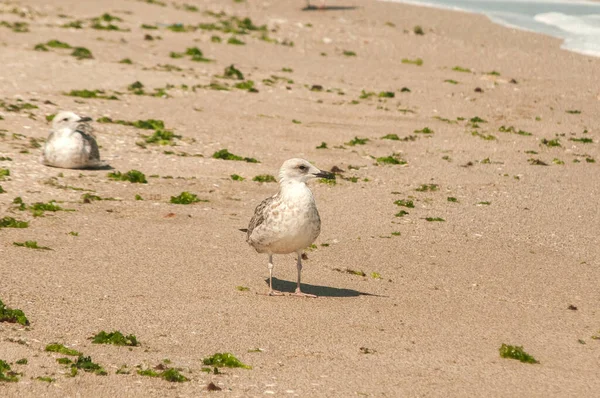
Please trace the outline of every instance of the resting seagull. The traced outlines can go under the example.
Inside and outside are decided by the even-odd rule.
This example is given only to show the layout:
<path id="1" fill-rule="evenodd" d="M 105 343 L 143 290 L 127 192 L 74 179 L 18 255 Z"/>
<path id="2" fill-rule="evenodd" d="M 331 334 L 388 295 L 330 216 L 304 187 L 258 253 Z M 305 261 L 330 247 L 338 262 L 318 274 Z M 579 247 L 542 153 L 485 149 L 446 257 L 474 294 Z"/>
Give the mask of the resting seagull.
<path id="1" fill-rule="evenodd" d="M 81 117 L 72 112 L 64 111 L 57 114 L 53 120 L 52 130 L 46 142 L 43 150 L 42 163 L 48 166 L 71 169 L 85 169 L 102 168 L 108 165 L 100 160 L 99 149 L 90 124 L 91 118 L 87 117 Z"/>
<path id="2" fill-rule="evenodd" d="M 302 250 L 312 244 L 319 235 L 321 222 L 312 192 L 305 183 L 312 178 L 334 178 L 333 174 L 319 170 L 304 159 L 294 158 L 285 161 L 279 171 L 279 179 L 280 189 L 278 193 L 262 201 L 256 208 L 247 231 L 247 242 L 260 253 L 267 253 L 269 257 L 269 295 L 283 295 L 283 293 L 273 289 L 272 282 L 273 260 L 273 254 L 282 254 L 297 253 L 297 268 L 298 274 L 297 285 L 294 295 L 306 297 L 316 297 L 315 295 L 303 293 L 300 286 L 302 265 Z"/>

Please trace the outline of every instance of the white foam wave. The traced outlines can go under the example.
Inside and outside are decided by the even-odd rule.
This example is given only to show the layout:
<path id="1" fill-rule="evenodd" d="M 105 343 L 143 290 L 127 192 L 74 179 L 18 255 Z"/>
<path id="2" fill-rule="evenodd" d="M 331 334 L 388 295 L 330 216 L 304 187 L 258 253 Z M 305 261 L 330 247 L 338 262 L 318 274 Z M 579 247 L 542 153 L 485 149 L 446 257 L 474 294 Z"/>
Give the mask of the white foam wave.
<path id="1" fill-rule="evenodd" d="M 535 0 L 529 1 L 519 0 L 382 0 L 417 5 L 484 14 L 494 22 L 507 27 L 514 28 L 541 33 L 559 38 L 564 40 L 562 48 L 584 54 L 600 57 L 600 3 L 582 0 Z"/>

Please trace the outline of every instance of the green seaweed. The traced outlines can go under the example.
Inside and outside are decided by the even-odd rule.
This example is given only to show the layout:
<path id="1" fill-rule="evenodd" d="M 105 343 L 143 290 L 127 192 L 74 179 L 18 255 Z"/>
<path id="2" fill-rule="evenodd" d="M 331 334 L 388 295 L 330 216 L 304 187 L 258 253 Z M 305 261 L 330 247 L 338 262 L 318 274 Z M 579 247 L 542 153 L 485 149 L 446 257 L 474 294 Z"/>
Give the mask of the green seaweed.
<path id="1" fill-rule="evenodd" d="M 191 47 L 186 49 L 185 55 L 187 55 L 191 56 L 191 60 L 197 62 L 212 62 L 212 60 L 204 57 L 203 53 L 199 48 L 195 47 Z M 171 53 L 172 57 L 173 53 Z"/>
<path id="2" fill-rule="evenodd" d="M 244 181 L 245 179 L 245 178 L 237 174 L 233 174 L 229 177 L 233 180 L 236 181 Z"/>
<path id="3" fill-rule="evenodd" d="M 380 157 L 376 158 L 376 161 L 381 164 L 400 165 L 406 164 L 407 163 L 405 160 L 398 158 L 398 155 L 392 155 L 390 156 Z"/>
<path id="4" fill-rule="evenodd" d="M 30 324 L 29 321 L 21 309 L 12 309 L 8 307 L 0 300 L 0 322 L 17 323 L 24 326 L 28 326 Z"/>
<path id="5" fill-rule="evenodd" d="M 424 35 L 424 32 L 422 27 L 418 25 L 417 25 L 413 27 L 413 30 L 414 34 L 419 35 Z"/>
<path id="6" fill-rule="evenodd" d="M 234 64 L 231 64 L 231 65 L 225 68 L 223 77 L 227 78 L 240 80 L 244 80 L 244 76 L 242 72 L 236 68 L 235 68 Z"/>
<path id="7" fill-rule="evenodd" d="M 160 377 L 170 382 L 182 382 L 189 381 L 189 379 L 182 375 L 178 370 L 173 368 L 169 368 L 161 373 Z"/>
<path id="8" fill-rule="evenodd" d="M 39 376 L 35 379 L 37 380 L 49 383 L 55 382 L 57 380 L 55 379 L 50 377 L 44 376 Z"/>
<path id="9" fill-rule="evenodd" d="M 227 41 L 228 44 L 237 45 L 244 45 L 247 44 L 243 41 L 234 36 L 231 36 Z"/>
<path id="10" fill-rule="evenodd" d="M 19 374 L 11 370 L 11 366 L 5 361 L 4 360 L 0 360 L 0 382 L 18 382 L 19 380 L 18 376 Z"/>
<path id="11" fill-rule="evenodd" d="M 404 216 L 409 214 L 410 213 L 404 210 L 402 210 L 394 215 L 396 216 L 394 217 L 404 217 Z"/>
<path id="12" fill-rule="evenodd" d="M 124 335 L 119 331 L 115 331 L 108 333 L 104 331 L 100 331 L 99 333 L 92 337 L 92 344 L 109 344 L 121 346 L 138 346 L 139 343 L 135 335 L 132 334 L 128 335 Z"/>
<path id="13" fill-rule="evenodd" d="M 105 95 L 103 90 L 90 90 L 85 89 L 81 90 L 72 90 L 68 93 L 65 94 L 68 96 L 79 97 L 89 99 L 101 99 L 114 100 L 118 100 L 118 98 L 114 95 L 109 96 Z"/>
<path id="14" fill-rule="evenodd" d="M 115 180 L 124 181 L 128 181 L 132 183 L 147 183 L 145 175 L 141 172 L 137 170 L 131 170 L 125 173 L 122 173 L 119 171 L 108 173 L 108 178 Z"/>
<path id="15" fill-rule="evenodd" d="M 181 195 L 175 196 L 171 196 L 170 201 L 170 203 L 177 204 L 181 204 L 185 205 L 200 202 L 208 202 L 208 200 L 199 199 L 196 194 L 191 193 L 186 191 L 185 191 L 180 194 Z"/>
<path id="16" fill-rule="evenodd" d="M 507 127 L 503 125 L 499 128 L 498 132 L 504 132 L 516 134 L 524 136 L 530 136 L 533 134 L 526 131 L 520 130 L 521 129 L 518 130 L 512 126 L 509 126 Z"/>
<path id="17" fill-rule="evenodd" d="M 560 147 L 562 146 L 558 138 L 549 140 L 545 138 L 543 138 L 540 143 L 548 147 Z"/>
<path id="18" fill-rule="evenodd" d="M 220 150 L 215 152 L 212 156 L 213 158 L 218 159 L 226 160 L 239 161 L 244 161 L 250 163 L 259 163 L 259 161 L 254 158 L 244 157 L 239 156 L 231 153 L 226 149 L 222 149 Z"/>
<path id="19" fill-rule="evenodd" d="M 82 353 L 76 350 L 72 349 L 70 349 L 61 344 L 55 343 L 51 343 L 53 344 L 50 344 L 45 347 L 45 351 L 50 352 L 54 352 L 70 356 L 80 356 L 83 354 Z"/>
<path id="20" fill-rule="evenodd" d="M 158 129 L 150 136 L 142 135 L 146 143 L 150 144 L 163 145 L 170 145 L 174 147 L 175 143 L 174 139 L 180 139 L 182 136 L 174 134 L 171 130 Z"/>
<path id="21" fill-rule="evenodd" d="M 404 58 L 400 61 L 404 64 L 411 64 L 419 66 L 421 66 L 423 65 L 423 61 L 421 58 L 417 58 L 413 60 L 406 58 Z"/>
<path id="22" fill-rule="evenodd" d="M 327 144 L 326 142 L 322 142 L 319 146 L 316 147 L 316 149 L 328 149 Z"/>
<path id="23" fill-rule="evenodd" d="M 438 191 L 439 189 L 439 185 L 435 184 L 423 184 L 418 187 L 418 188 L 414 189 L 419 192 L 427 192 Z"/>
<path id="24" fill-rule="evenodd" d="M 45 46 L 52 48 L 59 48 L 68 49 L 73 48 L 68 43 L 53 39 L 44 44 L 46 45 Z"/>
<path id="25" fill-rule="evenodd" d="M 4 180 L 6 177 L 10 176 L 10 170 L 6 168 L 0 168 L 0 180 Z"/>
<path id="26" fill-rule="evenodd" d="M 446 220 L 440 217 L 426 217 L 425 220 L 429 222 L 443 222 Z"/>
<path id="27" fill-rule="evenodd" d="M 91 51 L 86 48 L 82 47 L 75 47 L 71 55 L 79 60 L 86 59 L 92 59 L 94 58 L 91 52 Z"/>
<path id="28" fill-rule="evenodd" d="M 277 182 L 277 181 L 274 176 L 266 174 L 262 175 L 258 175 L 256 176 L 251 180 L 254 181 L 264 183 Z"/>
<path id="29" fill-rule="evenodd" d="M 393 203 L 396 204 L 398 206 L 400 206 L 410 208 L 415 208 L 414 203 L 412 200 L 408 200 L 400 199 L 402 200 L 397 200 Z"/>
<path id="30" fill-rule="evenodd" d="M 13 246 L 24 247 L 33 249 L 44 250 L 52 250 L 51 248 L 44 246 L 38 246 L 38 245 L 36 241 L 27 241 L 23 242 L 13 242 Z"/>
<path id="31" fill-rule="evenodd" d="M 98 364 L 93 362 L 90 356 L 79 355 L 77 359 L 71 366 L 72 372 L 77 373 L 77 370 L 82 370 L 86 372 L 92 372 L 98 375 L 107 375 L 107 372 Z"/>
<path id="32" fill-rule="evenodd" d="M 418 130 L 414 130 L 414 133 L 419 134 L 433 134 L 434 132 L 434 131 L 427 127 L 422 128 L 424 129 Z"/>
<path id="33" fill-rule="evenodd" d="M 254 87 L 254 83 L 252 80 L 248 80 L 238 83 L 234 84 L 234 87 L 239 89 L 248 91 L 249 92 L 256 93 L 259 91 Z"/>
<path id="34" fill-rule="evenodd" d="M 209 366 L 220 367 L 239 368 L 252 369 L 252 367 L 244 364 L 231 353 L 217 353 L 209 357 L 203 359 L 203 364 Z"/>
<path id="35" fill-rule="evenodd" d="M 1 219 L 0 220 L 0 228 L 27 228 L 29 225 L 29 223 L 25 221 L 19 221 L 12 217 L 7 216 Z"/>
<path id="36" fill-rule="evenodd" d="M 515 359 L 525 363 L 529 363 L 533 364 L 540 363 L 535 358 L 524 351 L 522 346 L 517 346 L 507 345 L 503 343 L 499 349 L 500 356 L 503 358 Z"/>
<path id="37" fill-rule="evenodd" d="M 345 145 L 352 146 L 360 145 L 364 145 L 369 141 L 371 141 L 367 138 L 361 138 L 355 137 L 355 138 L 346 143 L 345 144 Z"/>
<path id="38" fill-rule="evenodd" d="M 456 66 L 451 69 L 454 71 L 456 71 L 466 73 L 470 73 L 472 72 L 471 69 L 467 68 L 465 68 L 458 66 Z"/>
<path id="39" fill-rule="evenodd" d="M 400 140 L 399 136 L 396 134 L 388 134 L 380 138 L 383 139 L 393 140 L 397 141 Z"/>
<path id="40" fill-rule="evenodd" d="M 574 138 L 573 137 L 569 138 L 570 141 L 584 143 L 592 143 L 594 142 L 593 139 L 585 137 L 583 138 Z"/>

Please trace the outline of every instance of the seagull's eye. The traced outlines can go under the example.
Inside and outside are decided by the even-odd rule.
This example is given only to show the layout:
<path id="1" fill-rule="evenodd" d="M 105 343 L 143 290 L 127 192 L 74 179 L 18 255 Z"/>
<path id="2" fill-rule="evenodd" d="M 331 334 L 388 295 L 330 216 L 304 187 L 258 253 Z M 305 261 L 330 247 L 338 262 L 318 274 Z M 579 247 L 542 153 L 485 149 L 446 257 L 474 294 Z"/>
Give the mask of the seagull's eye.
<path id="1" fill-rule="evenodd" d="M 299 169 L 303 171 L 307 170 L 307 166 L 303 165 L 301 165 L 297 167 L 299 168 Z"/>
<path id="2" fill-rule="evenodd" d="M 63 121 L 65 121 L 65 122 L 69 120 L 68 118 L 64 118 Z"/>

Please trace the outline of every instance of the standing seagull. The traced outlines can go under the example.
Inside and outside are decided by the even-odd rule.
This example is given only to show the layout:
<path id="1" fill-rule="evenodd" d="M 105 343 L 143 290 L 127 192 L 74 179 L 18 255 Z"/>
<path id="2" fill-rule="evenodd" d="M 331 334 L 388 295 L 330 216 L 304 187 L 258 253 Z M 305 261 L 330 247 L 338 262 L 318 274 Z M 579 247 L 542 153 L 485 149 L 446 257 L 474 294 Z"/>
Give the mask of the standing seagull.
<path id="1" fill-rule="evenodd" d="M 89 123 L 92 119 L 88 117 L 81 117 L 72 112 L 63 111 L 57 114 L 53 120 L 52 130 L 47 140 L 43 150 L 42 163 L 48 166 L 71 169 L 102 168 L 108 166 L 100 158 L 98 146 Z"/>
<path id="2" fill-rule="evenodd" d="M 282 254 L 297 253 L 297 268 L 298 274 L 297 285 L 294 295 L 306 297 L 317 297 L 314 295 L 303 293 L 300 285 L 302 265 L 302 250 L 312 244 L 319 235 L 321 223 L 313 195 L 306 182 L 314 177 L 332 179 L 335 175 L 319 170 L 304 159 L 294 158 L 285 161 L 279 171 L 279 179 L 280 189 L 278 193 L 262 201 L 256 208 L 247 231 L 247 242 L 260 253 L 267 253 L 269 257 L 269 295 L 283 295 L 283 293 L 273 290 L 272 284 L 273 254 Z"/>

